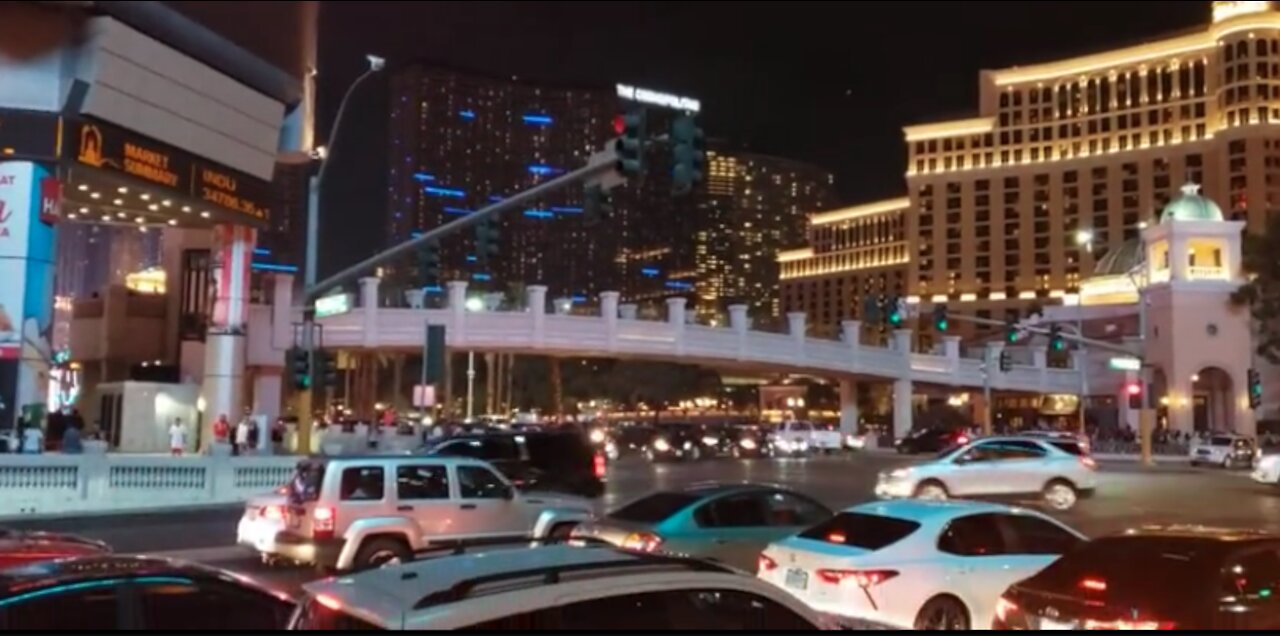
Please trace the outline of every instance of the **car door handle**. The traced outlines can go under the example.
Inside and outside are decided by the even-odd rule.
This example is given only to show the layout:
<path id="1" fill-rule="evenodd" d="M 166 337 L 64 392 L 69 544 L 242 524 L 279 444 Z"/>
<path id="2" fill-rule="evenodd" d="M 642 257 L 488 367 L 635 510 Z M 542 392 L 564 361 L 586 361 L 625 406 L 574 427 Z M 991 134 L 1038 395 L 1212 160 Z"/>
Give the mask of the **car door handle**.
<path id="1" fill-rule="evenodd" d="M 459 506 L 461 510 L 474 510 L 477 508 L 476 504 L 463 504 Z"/>
<path id="2" fill-rule="evenodd" d="M 402 505 L 397 507 L 397 512 L 410 512 L 414 510 L 414 507 L 409 505 Z"/>

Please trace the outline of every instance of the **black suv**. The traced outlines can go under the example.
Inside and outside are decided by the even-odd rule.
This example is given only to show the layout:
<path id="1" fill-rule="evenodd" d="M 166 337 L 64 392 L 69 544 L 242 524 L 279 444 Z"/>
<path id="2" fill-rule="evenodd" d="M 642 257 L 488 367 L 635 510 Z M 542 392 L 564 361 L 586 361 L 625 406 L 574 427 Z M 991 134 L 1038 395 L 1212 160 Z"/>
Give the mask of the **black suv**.
<path id="1" fill-rule="evenodd" d="M 548 491 L 594 498 L 603 495 L 606 470 L 606 459 L 603 452 L 594 448 L 585 435 L 573 432 L 532 432 L 518 433 L 495 432 L 455 436 L 435 442 L 424 449 L 426 454 L 474 458 L 489 462 L 522 491 Z"/>
<path id="2" fill-rule="evenodd" d="M 1178 630 L 1280 630 L 1280 537 L 1249 530 L 1223 530 L 1193 526 L 1144 528 L 1083 544 L 1035 576 L 1011 587 L 997 603 L 995 630 L 1081 630 L 1085 631 Z"/>

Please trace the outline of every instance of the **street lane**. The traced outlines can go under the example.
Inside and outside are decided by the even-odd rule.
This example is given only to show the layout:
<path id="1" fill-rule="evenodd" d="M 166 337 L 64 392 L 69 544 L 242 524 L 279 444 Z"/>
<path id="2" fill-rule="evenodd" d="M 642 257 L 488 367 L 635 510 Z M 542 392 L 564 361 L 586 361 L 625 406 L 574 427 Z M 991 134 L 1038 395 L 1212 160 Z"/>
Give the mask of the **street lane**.
<path id="1" fill-rule="evenodd" d="M 1082 501 L 1075 510 L 1055 516 L 1092 537 L 1140 525 L 1175 523 L 1254 528 L 1280 532 L 1280 490 L 1255 484 L 1243 473 L 1191 468 L 1180 464 L 1147 469 L 1134 463 L 1107 462 L 1102 465 L 1101 485 L 1096 496 Z M 718 460 L 689 464 L 648 464 L 638 459 L 626 458 L 610 467 L 608 490 L 600 505 L 609 508 L 652 491 L 709 481 L 749 481 L 781 484 L 805 493 L 836 509 L 872 500 L 872 493 L 878 471 L 907 464 L 912 460 L 887 455 L 863 454 L 847 457 L 770 460 Z M 67 531 L 110 542 L 119 553 L 149 552 L 191 559 L 243 572 L 289 588 L 313 577 L 309 569 L 264 567 L 251 553 L 232 545 L 240 507 L 169 513 L 18 522 L 5 525 L 23 528 Z"/>

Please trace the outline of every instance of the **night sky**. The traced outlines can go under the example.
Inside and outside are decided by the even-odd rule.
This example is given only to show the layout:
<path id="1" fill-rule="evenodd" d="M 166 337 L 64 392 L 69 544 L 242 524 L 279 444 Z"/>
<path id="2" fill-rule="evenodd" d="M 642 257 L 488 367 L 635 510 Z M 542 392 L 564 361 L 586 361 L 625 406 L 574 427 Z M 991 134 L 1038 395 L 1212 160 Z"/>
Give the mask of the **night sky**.
<path id="1" fill-rule="evenodd" d="M 975 114 L 978 71 L 1106 49 L 1208 24 L 1210 5 L 1208 1 L 1136 2 L 1075 0 L 1006 2 L 424 2 L 321 2 L 321 136 L 346 86 L 365 67 L 364 52 L 378 52 L 394 65 L 420 59 L 488 73 L 587 86 L 625 82 L 701 98 L 707 134 L 745 149 L 808 161 L 832 170 L 845 204 L 902 195 L 905 157 L 901 126 Z M 335 166 L 346 177 L 329 193 L 326 215 L 361 220 L 382 213 L 385 196 L 380 176 L 385 170 L 385 91 L 369 86 L 353 102 L 352 118 L 335 148 Z M 288 13 L 288 3 L 174 2 L 179 8 L 268 59 L 288 68 L 297 65 L 288 41 L 292 28 L 281 28 L 277 16 Z M 373 247 L 379 239 L 379 224 L 353 222 L 343 244 Z"/>

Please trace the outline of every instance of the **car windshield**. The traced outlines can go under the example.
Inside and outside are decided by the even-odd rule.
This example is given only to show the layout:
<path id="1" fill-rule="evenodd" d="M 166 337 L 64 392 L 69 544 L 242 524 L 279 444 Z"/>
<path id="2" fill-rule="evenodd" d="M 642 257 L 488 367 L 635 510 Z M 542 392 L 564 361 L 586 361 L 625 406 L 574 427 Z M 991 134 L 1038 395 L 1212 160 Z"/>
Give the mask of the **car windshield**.
<path id="1" fill-rule="evenodd" d="M 293 476 L 290 480 L 288 486 L 288 494 L 290 502 L 296 504 L 316 501 L 319 497 L 325 471 L 325 466 L 324 462 L 304 461 L 298 463 Z"/>
<path id="2" fill-rule="evenodd" d="M 1171 617 L 1199 602 L 1197 595 L 1206 591 L 1208 582 L 1213 580 L 1211 563 L 1215 562 L 1215 544 L 1206 540 L 1156 537 L 1112 537 L 1085 543 L 1023 585 L 1029 589 L 1054 595 L 1079 596 L 1083 580 L 1096 580 L 1106 585 L 1106 603 L 1113 607 L 1133 607 L 1158 616 Z"/>
<path id="3" fill-rule="evenodd" d="M 658 523 L 668 518 L 699 500 L 696 496 L 684 493 L 666 492 L 656 493 L 635 501 L 608 515 L 611 518 L 622 521 L 645 523 Z"/>
<path id="4" fill-rule="evenodd" d="M 907 537 L 921 527 L 917 522 L 891 517 L 858 513 L 841 513 L 801 533 L 800 538 L 827 542 L 874 551 L 887 547 Z"/>

